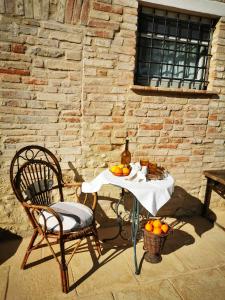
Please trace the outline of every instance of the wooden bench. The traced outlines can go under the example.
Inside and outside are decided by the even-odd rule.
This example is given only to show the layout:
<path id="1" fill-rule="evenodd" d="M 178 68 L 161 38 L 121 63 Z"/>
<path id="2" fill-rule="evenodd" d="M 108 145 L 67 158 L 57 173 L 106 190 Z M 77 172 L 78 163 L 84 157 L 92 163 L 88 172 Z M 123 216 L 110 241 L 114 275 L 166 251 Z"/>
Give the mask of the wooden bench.
<path id="1" fill-rule="evenodd" d="M 225 199 L 225 170 L 207 170 L 203 172 L 203 173 L 207 179 L 207 183 L 206 188 L 204 201 L 202 213 L 202 216 L 207 217 L 210 203 L 211 195 L 212 191 L 214 191 L 218 194 L 223 198 Z"/>

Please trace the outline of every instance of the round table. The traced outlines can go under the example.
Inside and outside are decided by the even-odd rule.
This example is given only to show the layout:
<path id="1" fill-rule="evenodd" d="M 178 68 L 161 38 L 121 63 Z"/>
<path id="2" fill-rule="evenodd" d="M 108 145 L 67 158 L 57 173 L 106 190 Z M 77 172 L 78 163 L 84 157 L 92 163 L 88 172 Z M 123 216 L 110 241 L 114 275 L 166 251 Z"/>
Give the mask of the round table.
<path id="1" fill-rule="evenodd" d="M 132 222 L 132 226 L 131 233 L 134 252 L 135 275 L 140 273 L 137 262 L 136 247 L 137 239 L 137 235 L 139 227 L 139 220 L 140 204 L 149 212 L 154 216 L 156 215 L 158 210 L 167 202 L 168 202 L 173 192 L 174 188 L 174 180 L 172 176 L 168 173 L 165 174 L 165 178 L 160 180 L 150 180 L 148 181 L 144 180 L 142 176 L 134 178 L 130 176 L 123 176 L 119 177 L 114 175 L 107 169 L 102 172 L 90 182 L 83 182 L 82 187 L 82 192 L 89 193 L 98 192 L 104 184 L 110 184 L 126 189 L 132 193 L 133 197 Z"/>

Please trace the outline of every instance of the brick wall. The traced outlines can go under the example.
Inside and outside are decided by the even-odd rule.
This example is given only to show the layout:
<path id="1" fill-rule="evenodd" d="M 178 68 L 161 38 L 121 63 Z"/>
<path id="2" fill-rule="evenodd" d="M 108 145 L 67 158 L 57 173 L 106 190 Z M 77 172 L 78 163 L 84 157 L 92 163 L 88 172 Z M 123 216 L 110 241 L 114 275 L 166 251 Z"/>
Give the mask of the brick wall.
<path id="1" fill-rule="evenodd" d="M 9 180 L 9 164 L 16 150 L 27 144 L 39 144 L 47 147 L 58 156 L 66 178 L 88 180 L 92 178 L 108 165 L 119 161 L 126 137 L 130 139 L 130 148 L 133 160 L 146 156 L 168 168 L 176 180 L 176 193 L 170 204 L 163 207 L 162 214 L 169 214 L 181 206 L 199 212 L 199 204 L 204 195 L 205 181 L 202 173 L 205 169 L 225 167 L 225 67 L 225 19 L 220 19 L 213 38 L 212 57 L 210 69 L 210 89 L 217 93 L 216 95 L 193 95 L 182 93 L 173 93 L 150 91 L 135 91 L 131 89 L 134 74 L 137 16 L 137 8 L 138 4 L 136 0 L 108 0 L 94 1 L 54 0 L 46 1 L 18 0 L 16 1 L 0 1 L 0 89 L 1 111 L 0 117 L 1 139 L 0 152 L 1 173 L 0 226 L 23 234 L 27 228 L 25 221 L 26 217 L 11 191 Z M 98 218 L 99 222 L 105 222 L 113 216 L 110 207 L 111 201 L 100 199 Z M 105 186 L 99 196 L 115 198 L 119 196 L 119 189 Z M 212 206 L 224 206 L 224 202 L 213 195 Z"/>

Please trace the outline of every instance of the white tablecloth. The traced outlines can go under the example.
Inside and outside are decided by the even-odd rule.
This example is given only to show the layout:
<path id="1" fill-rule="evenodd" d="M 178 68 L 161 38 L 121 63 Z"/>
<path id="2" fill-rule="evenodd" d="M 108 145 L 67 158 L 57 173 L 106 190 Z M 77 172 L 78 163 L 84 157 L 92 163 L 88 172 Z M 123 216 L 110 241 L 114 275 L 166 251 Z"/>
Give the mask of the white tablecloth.
<path id="1" fill-rule="evenodd" d="M 169 200 L 173 192 L 174 188 L 174 181 L 173 177 L 169 174 L 162 180 L 154 180 L 138 182 L 133 180 L 129 180 L 125 177 L 119 177 L 114 175 L 107 169 L 102 172 L 95 178 L 90 182 L 84 182 L 82 185 L 82 191 L 86 193 L 98 192 L 102 186 L 102 185 L 106 184 L 110 184 L 118 186 L 126 189 L 130 191 L 137 199 L 142 205 L 146 209 L 154 216 L 156 215 L 158 210 Z"/>

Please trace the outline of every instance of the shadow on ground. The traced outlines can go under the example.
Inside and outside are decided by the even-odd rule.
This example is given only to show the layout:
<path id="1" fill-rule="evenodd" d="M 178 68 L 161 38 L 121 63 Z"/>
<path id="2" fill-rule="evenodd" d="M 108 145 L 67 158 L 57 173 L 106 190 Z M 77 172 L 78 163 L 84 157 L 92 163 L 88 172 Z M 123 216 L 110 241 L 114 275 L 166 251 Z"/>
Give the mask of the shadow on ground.
<path id="1" fill-rule="evenodd" d="M 194 243 L 195 241 L 194 237 L 188 233 L 182 230 L 178 229 L 174 229 L 172 233 L 170 234 L 166 240 L 166 241 L 162 250 L 162 254 L 167 255 L 178 250 L 178 249 L 184 247 L 182 246 L 187 246 Z"/>
<path id="2" fill-rule="evenodd" d="M 201 216 L 202 208 L 203 204 L 198 198 L 191 195 L 186 190 L 179 186 L 175 186 L 173 194 L 171 198 L 158 212 L 157 216 L 166 217 L 172 217 L 177 219 L 177 223 L 181 224 L 190 223 L 194 228 L 196 233 L 200 236 L 210 229 L 212 229 L 217 218 L 213 211 L 209 210 L 210 217 L 210 221 L 206 219 L 202 218 L 202 222 L 197 221 L 196 216 Z"/>
<path id="3" fill-rule="evenodd" d="M 15 254 L 19 246 L 22 241 L 22 237 L 7 230 L 0 228 L 0 242 L 1 246 L 0 251 L 0 265 L 6 261 Z"/>

